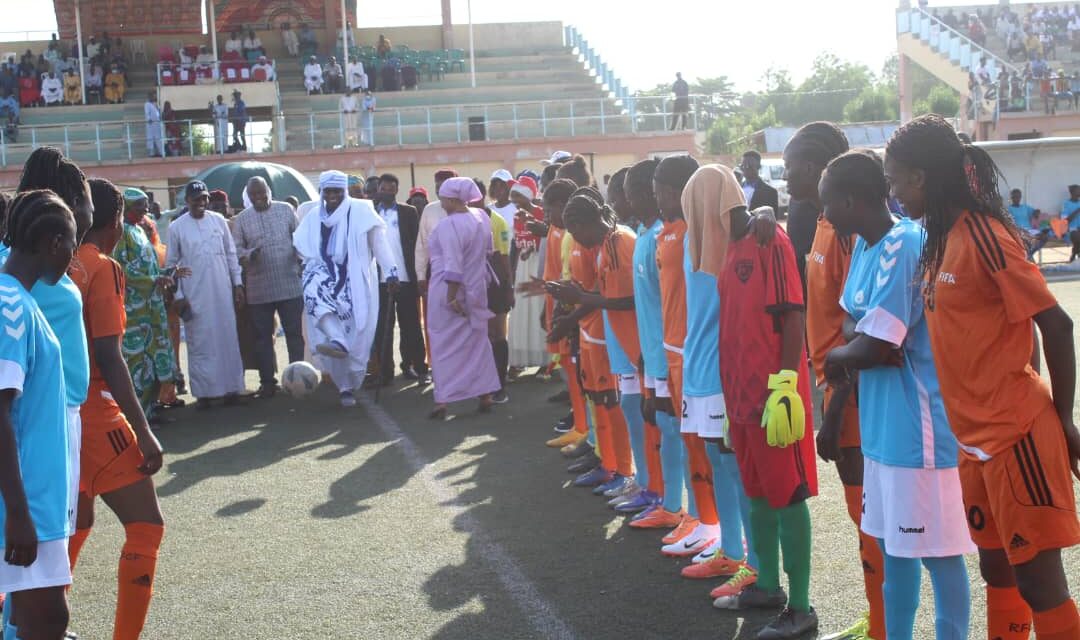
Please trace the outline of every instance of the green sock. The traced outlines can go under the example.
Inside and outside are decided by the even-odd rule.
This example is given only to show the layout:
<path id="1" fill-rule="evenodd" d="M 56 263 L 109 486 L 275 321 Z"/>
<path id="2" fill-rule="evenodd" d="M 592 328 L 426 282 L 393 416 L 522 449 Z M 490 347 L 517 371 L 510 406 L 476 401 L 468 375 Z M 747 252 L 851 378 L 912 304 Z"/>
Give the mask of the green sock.
<path id="1" fill-rule="evenodd" d="M 783 566 L 789 582 L 789 607 L 794 610 L 809 611 L 809 590 L 811 563 L 811 522 L 809 509 L 805 500 L 798 503 L 776 511 L 780 526 L 779 537 L 783 552 Z"/>
<path id="2" fill-rule="evenodd" d="M 757 586 L 766 591 L 773 592 L 780 588 L 779 575 L 780 565 L 780 522 L 777 511 L 770 507 L 767 500 L 763 498 L 750 498 L 750 525 L 752 529 L 752 540 L 759 560 Z"/>

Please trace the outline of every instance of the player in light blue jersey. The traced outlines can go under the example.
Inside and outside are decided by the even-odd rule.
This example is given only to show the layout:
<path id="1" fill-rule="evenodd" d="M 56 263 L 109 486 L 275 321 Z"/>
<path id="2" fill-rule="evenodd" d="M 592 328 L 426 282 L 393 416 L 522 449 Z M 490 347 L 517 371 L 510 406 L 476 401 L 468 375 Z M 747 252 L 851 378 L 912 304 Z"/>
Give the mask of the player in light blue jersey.
<path id="1" fill-rule="evenodd" d="M 11 619 L 4 629 L 5 638 L 23 637 L 60 640 L 65 635 L 68 618 L 66 587 L 71 581 L 66 541 L 71 532 L 72 477 L 75 472 L 70 463 L 64 377 L 59 342 L 29 291 L 39 282 L 53 287 L 67 271 L 76 247 L 76 224 L 71 210 L 53 192 L 36 190 L 22 193 L 12 202 L 4 241 L 12 251 L 0 273 L 0 458 L 0 544 L 5 552 L 0 567 L 0 590 L 9 594 Z"/>
<path id="2" fill-rule="evenodd" d="M 975 550 L 967 529 L 958 470 L 958 446 L 947 421 L 925 317 L 921 283 L 916 281 L 926 232 L 918 221 L 894 218 L 887 206 L 888 188 L 880 160 L 870 151 L 852 151 L 831 162 L 819 184 L 825 216 L 839 233 L 858 235 L 840 305 L 851 315 L 846 325 L 848 344 L 829 351 L 825 368 L 826 378 L 838 388 L 826 412 L 826 421 L 839 418 L 844 403 L 852 391 L 849 372 L 858 372 L 858 401 L 864 463 L 863 532 L 878 539 L 885 556 L 884 599 L 887 637 L 891 640 L 911 640 L 918 601 L 922 561 L 930 573 L 935 593 L 937 638 L 963 639 L 968 637 L 970 599 L 968 578 L 962 555 Z"/>

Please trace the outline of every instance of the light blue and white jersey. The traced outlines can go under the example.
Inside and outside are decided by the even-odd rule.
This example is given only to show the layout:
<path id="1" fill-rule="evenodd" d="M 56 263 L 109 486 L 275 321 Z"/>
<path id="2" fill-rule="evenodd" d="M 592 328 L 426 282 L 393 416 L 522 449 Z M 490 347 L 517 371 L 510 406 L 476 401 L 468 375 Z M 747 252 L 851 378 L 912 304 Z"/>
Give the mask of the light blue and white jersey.
<path id="1" fill-rule="evenodd" d="M 24 489 L 39 543 L 66 538 L 71 534 L 68 514 L 71 471 L 68 462 L 68 438 L 64 378 L 59 342 L 32 295 L 12 276 L 0 273 L 0 390 L 12 389 L 17 393 L 10 412 Z M 6 509 L 0 496 L 0 549 L 5 545 Z"/>
<path id="2" fill-rule="evenodd" d="M 651 227 L 639 226 L 633 257 L 635 310 L 644 365 L 644 375 L 658 379 L 666 379 L 668 375 L 667 359 L 663 347 L 663 326 L 658 268 L 656 258 L 657 240 L 664 223 L 658 218 Z"/>
<path id="3" fill-rule="evenodd" d="M 722 393 L 719 368 L 719 322 L 720 302 L 716 277 L 709 274 L 692 269 L 687 235 L 684 241 L 684 268 L 686 285 L 687 331 L 684 343 L 683 395 L 687 397 L 704 398 Z"/>
<path id="4" fill-rule="evenodd" d="M 850 270 L 840 303 L 857 322 L 856 331 L 891 344 L 902 352 L 902 366 L 882 366 L 860 371 L 858 398 L 863 455 L 879 463 L 898 467 L 936 469 L 957 467 L 958 446 L 947 421 L 934 361 L 925 317 L 921 285 L 916 280 L 925 234 L 921 225 L 909 219 L 900 219 L 876 245 L 870 247 L 862 237 L 857 238 Z"/>

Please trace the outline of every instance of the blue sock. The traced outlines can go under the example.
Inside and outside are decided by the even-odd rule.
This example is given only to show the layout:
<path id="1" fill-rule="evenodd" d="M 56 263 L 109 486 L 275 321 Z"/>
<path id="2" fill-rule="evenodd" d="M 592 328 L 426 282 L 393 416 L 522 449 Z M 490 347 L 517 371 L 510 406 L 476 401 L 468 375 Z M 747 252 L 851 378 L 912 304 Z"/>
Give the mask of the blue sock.
<path id="1" fill-rule="evenodd" d="M 664 483 L 664 492 L 663 503 L 664 509 L 670 512 L 677 512 L 683 509 L 683 496 L 685 459 L 685 447 L 680 433 L 679 422 L 674 417 L 662 412 L 656 412 L 657 425 L 661 433 L 661 460 Z"/>
<path id="2" fill-rule="evenodd" d="M 734 454 L 721 452 L 718 443 L 706 442 L 706 451 L 712 467 L 713 487 L 721 531 L 721 543 L 724 554 L 733 560 L 742 560 L 745 556 L 742 515 L 740 511 L 740 503 L 738 494 L 742 492 L 741 482 L 736 482 L 738 472 Z M 732 477 L 729 472 L 729 467 L 735 467 L 736 477 Z"/>
<path id="3" fill-rule="evenodd" d="M 913 640 L 913 629 L 920 598 L 921 564 L 920 559 L 895 557 L 887 553 L 884 540 L 878 539 L 884 555 L 885 579 L 883 590 L 886 624 L 886 635 L 891 640 Z"/>
<path id="4" fill-rule="evenodd" d="M 745 547 L 747 551 L 747 564 L 756 570 L 759 565 L 759 560 L 753 542 L 753 533 L 750 524 L 750 500 L 745 491 L 737 461 L 734 455 L 722 457 L 725 474 L 730 477 L 737 488 L 738 507 L 745 536 Z"/>
<path id="5" fill-rule="evenodd" d="M 635 480 L 638 486 L 644 489 L 648 487 L 649 479 L 645 447 L 645 433 L 644 418 L 641 412 L 641 394 L 623 394 L 620 399 L 620 405 L 627 422 L 630 441 L 635 468 Z"/>
<path id="6" fill-rule="evenodd" d="M 968 638 L 970 619 L 970 586 L 966 566 L 961 555 L 939 558 L 924 558 L 922 562 L 927 568 L 930 574 L 935 598 L 936 624 L 936 637 L 940 640 L 963 640 Z"/>
<path id="7" fill-rule="evenodd" d="M 597 445 L 594 416 L 594 406 L 591 399 L 586 398 L 586 418 L 588 427 L 587 438 L 588 444 L 595 449 Z"/>
<path id="8" fill-rule="evenodd" d="M 6 596 L 3 609 L 2 622 L 0 626 L 1 635 L 3 640 L 17 640 L 17 631 L 16 627 L 10 624 L 12 604 L 11 594 L 9 592 Z"/>
<path id="9" fill-rule="evenodd" d="M 696 502 L 696 497 L 693 490 L 693 474 L 689 460 L 689 453 L 683 441 L 681 463 L 683 471 L 683 481 L 687 496 L 687 513 L 694 518 L 698 518 L 698 512 Z M 681 426 L 679 418 L 672 418 L 677 430 L 681 430 Z M 680 440 L 683 439 L 680 432 Z"/>

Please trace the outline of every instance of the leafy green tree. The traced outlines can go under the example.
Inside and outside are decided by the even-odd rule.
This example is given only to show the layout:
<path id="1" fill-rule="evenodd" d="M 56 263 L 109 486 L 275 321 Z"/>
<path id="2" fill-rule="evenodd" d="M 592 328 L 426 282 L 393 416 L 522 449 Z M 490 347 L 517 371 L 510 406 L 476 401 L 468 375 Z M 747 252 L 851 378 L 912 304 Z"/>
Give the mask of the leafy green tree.
<path id="1" fill-rule="evenodd" d="M 941 85 L 933 88 L 925 99 L 916 101 L 913 106 L 915 116 L 928 114 L 933 113 L 946 117 L 955 117 L 960 109 L 960 99 L 958 94 L 948 86 Z"/>

